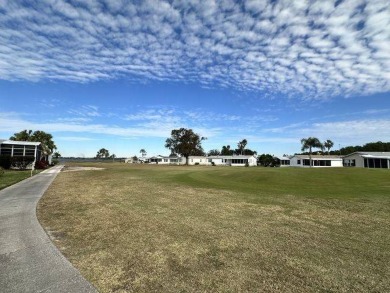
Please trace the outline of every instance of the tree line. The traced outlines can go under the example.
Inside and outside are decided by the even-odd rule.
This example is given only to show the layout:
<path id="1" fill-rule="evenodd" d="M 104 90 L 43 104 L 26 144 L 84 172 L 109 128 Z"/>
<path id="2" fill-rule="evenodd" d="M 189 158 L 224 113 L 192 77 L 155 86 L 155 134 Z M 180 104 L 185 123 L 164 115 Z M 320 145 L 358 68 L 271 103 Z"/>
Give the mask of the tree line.
<path id="1" fill-rule="evenodd" d="M 390 142 L 383 142 L 379 141 L 377 142 L 373 142 L 367 143 L 361 146 L 357 145 L 358 146 L 349 146 L 343 147 L 338 150 L 330 152 L 332 153 L 330 154 L 339 155 L 347 155 L 356 152 L 366 151 L 367 152 L 390 152 Z"/>

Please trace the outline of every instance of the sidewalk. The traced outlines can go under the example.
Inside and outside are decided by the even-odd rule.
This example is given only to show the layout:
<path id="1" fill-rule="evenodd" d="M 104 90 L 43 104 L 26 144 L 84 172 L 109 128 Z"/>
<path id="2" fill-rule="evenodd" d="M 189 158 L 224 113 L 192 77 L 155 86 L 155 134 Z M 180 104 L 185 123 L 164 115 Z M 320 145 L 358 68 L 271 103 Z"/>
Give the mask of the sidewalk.
<path id="1" fill-rule="evenodd" d="M 0 292 L 98 292 L 95 288 L 83 278 L 80 274 L 58 250 L 52 243 L 39 223 L 36 216 L 36 205 L 43 194 L 64 166 L 57 166 L 0 191 Z"/>

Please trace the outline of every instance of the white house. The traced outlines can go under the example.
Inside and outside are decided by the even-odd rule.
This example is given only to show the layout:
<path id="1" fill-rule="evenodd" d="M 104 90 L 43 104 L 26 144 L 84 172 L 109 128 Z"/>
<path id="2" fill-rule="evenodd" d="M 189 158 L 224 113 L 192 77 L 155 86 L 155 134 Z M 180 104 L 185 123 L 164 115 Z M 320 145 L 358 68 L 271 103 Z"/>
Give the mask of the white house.
<path id="1" fill-rule="evenodd" d="M 154 156 L 149 158 L 149 159 L 150 164 L 154 164 L 171 165 L 179 165 L 184 163 L 185 165 L 185 158 L 176 156 L 165 156 L 157 155 L 159 156 Z"/>
<path id="2" fill-rule="evenodd" d="M 222 166 L 257 166 L 257 160 L 256 156 L 250 155 L 240 155 L 236 156 L 188 156 L 188 165 L 200 165 L 209 166 L 213 165 Z M 186 164 L 186 158 L 178 156 L 163 156 L 159 155 L 148 158 L 148 162 L 151 164 L 172 165 L 182 165 Z M 131 160 L 128 161 L 131 162 Z"/>
<path id="3" fill-rule="evenodd" d="M 354 153 L 347 155 L 343 157 L 343 165 L 346 167 L 351 167 L 374 168 L 379 168 L 390 169 L 390 152 L 354 152 Z"/>
<path id="4" fill-rule="evenodd" d="M 257 166 L 257 157 L 253 155 L 239 155 L 235 156 L 211 156 L 207 157 L 209 165 L 210 164 L 218 165 L 233 166 Z"/>
<path id="5" fill-rule="evenodd" d="M 125 159 L 125 163 L 139 163 L 137 164 L 149 163 L 149 159 L 151 158 L 147 157 L 139 157 L 135 159 L 134 157 L 130 157 Z"/>
<path id="6" fill-rule="evenodd" d="M 342 158 L 338 156 L 326 155 L 312 155 L 312 167 L 343 167 L 343 162 Z M 310 159 L 309 155 L 295 155 L 290 158 L 290 166 L 295 167 L 310 167 Z"/>
<path id="7" fill-rule="evenodd" d="M 204 156 L 189 156 L 188 161 L 188 165 L 211 165 L 211 162 L 209 162 L 208 157 Z M 184 163 L 185 165 L 185 160 Z"/>

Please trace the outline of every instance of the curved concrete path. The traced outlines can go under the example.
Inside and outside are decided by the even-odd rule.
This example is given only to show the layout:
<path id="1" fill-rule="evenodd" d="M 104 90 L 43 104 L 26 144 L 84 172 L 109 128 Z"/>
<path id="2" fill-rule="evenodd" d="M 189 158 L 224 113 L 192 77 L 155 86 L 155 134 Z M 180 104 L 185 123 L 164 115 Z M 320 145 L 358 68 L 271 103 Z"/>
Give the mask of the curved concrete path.
<path id="1" fill-rule="evenodd" d="M 0 191 L 0 292 L 98 292 L 95 288 L 83 278 L 80 274 L 52 243 L 38 221 L 36 215 L 36 206 L 39 200 L 63 166 L 57 166 Z"/>

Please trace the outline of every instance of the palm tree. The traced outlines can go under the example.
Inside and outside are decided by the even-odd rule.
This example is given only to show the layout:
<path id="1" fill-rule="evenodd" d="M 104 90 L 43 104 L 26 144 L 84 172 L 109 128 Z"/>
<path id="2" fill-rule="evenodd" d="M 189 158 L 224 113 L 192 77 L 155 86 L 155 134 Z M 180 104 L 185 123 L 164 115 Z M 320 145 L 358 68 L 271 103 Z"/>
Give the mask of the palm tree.
<path id="1" fill-rule="evenodd" d="M 312 148 L 318 148 L 322 149 L 323 147 L 322 143 L 320 142 L 318 138 L 312 137 L 307 137 L 309 138 L 305 138 L 301 139 L 301 142 L 302 146 L 301 150 L 304 151 L 308 149 L 309 151 L 310 163 L 310 167 L 312 167 Z"/>
<path id="2" fill-rule="evenodd" d="M 333 141 L 332 141 L 328 139 L 328 140 L 325 141 L 323 145 L 327 150 L 328 152 L 328 156 L 330 152 L 330 150 L 334 145 Z"/>
<path id="3" fill-rule="evenodd" d="M 145 149 L 141 149 L 140 152 L 142 157 L 146 156 L 147 154 L 147 153 Z"/>
<path id="4" fill-rule="evenodd" d="M 245 148 L 247 144 L 247 140 L 245 139 L 241 140 L 243 141 L 239 141 L 238 145 L 237 145 L 239 150 L 240 150 L 241 155 L 243 155 Z"/>

